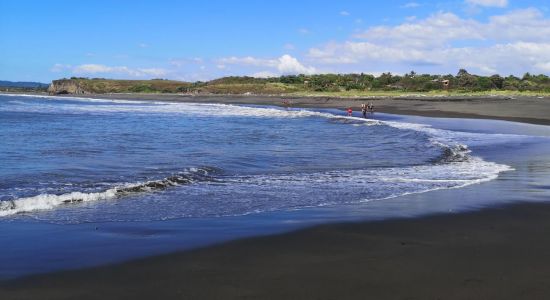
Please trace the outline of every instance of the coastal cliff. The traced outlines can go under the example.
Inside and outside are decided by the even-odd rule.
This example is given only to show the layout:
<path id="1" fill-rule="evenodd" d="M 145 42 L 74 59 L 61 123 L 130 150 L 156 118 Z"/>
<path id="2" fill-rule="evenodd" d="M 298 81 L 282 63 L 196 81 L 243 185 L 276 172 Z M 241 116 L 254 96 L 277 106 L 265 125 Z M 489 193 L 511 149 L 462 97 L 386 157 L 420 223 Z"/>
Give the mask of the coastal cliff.
<path id="1" fill-rule="evenodd" d="M 48 88 L 48 93 L 57 95 L 62 94 L 89 94 L 90 92 L 85 89 L 77 80 L 67 79 L 62 79 L 53 81 Z"/>
<path id="2" fill-rule="evenodd" d="M 79 81 L 71 79 L 61 79 L 59 80 L 54 80 L 50 85 L 47 90 L 49 94 L 89 94 L 90 92 L 85 89 L 80 83 Z"/>
<path id="3" fill-rule="evenodd" d="M 52 81 L 48 89 L 49 94 L 94 94 L 117 93 L 181 93 L 188 92 L 192 84 L 185 82 L 159 79 L 147 80 L 117 80 L 98 78 L 89 79 L 87 78 L 73 77 L 69 79 L 66 78 Z"/>

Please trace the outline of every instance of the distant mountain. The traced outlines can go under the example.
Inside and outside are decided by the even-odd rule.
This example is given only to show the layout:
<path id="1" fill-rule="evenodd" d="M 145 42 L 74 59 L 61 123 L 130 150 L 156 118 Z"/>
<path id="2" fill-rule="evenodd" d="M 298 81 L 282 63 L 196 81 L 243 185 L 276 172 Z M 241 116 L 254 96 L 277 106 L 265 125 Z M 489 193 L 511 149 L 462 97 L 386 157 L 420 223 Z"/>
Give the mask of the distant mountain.
<path id="1" fill-rule="evenodd" d="M 5 88 L 46 88 L 50 85 L 48 84 L 37 82 L 22 82 L 2 81 L 0 79 L 0 87 Z"/>

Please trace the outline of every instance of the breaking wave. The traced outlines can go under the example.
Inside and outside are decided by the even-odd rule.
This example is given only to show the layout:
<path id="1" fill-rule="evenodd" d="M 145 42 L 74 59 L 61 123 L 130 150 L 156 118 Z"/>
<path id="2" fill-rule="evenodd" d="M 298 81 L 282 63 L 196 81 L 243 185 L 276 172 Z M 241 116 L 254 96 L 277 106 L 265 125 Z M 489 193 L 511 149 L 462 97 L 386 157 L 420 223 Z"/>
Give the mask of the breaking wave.
<path id="1" fill-rule="evenodd" d="M 200 182 L 209 181 L 213 181 L 211 174 L 220 171 L 211 167 L 204 167 L 202 168 L 194 168 L 159 180 L 155 180 L 137 183 L 130 183 L 117 186 L 108 189 L 104 191 L 87 193 L 81 192 L 73 192 L 59 195 L 53 194 L 43 194 L 31 197 L 21 198 L 5 201 L 0 201 L 0 217 L 21 213 L 51 209 L 61 205 L 85 202 L 114 199 L 134 194 L 152 192 L 163 190 L 167 188 Z"/>

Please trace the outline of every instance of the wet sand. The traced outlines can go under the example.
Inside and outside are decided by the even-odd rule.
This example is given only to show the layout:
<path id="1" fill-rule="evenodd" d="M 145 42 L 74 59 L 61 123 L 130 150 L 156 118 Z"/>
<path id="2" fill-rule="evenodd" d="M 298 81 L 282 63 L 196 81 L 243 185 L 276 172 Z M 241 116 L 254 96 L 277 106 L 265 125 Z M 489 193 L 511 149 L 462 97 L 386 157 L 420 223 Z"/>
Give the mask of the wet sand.
<path id="1" fill-rule="evenodd" d="M 433 216 L 416 219 L 326 225 L 287 234 L 241 240 L 203 249 L 143 259 L 117 265 L 31 277 L 0 284 L 0 299 L 277 299 L 549 299 L 550 293 L 550 204 L 518 204 L 509 206 L 461 214 Z"/>

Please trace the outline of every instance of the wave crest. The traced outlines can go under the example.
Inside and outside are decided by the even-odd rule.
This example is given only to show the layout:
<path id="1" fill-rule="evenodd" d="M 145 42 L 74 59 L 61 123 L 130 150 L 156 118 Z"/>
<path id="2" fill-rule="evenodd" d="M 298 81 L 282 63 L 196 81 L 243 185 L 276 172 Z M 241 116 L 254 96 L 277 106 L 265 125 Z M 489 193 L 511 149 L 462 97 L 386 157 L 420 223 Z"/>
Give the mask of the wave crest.
<path id="1" fill-rule="evenodd" d="M 183 172 L 159 180 L 155 180 L 144 182 L 127 184 L 113 187 L 104 191 L 87 193 L 81 192 L 73 192 L 59 195 L 53 194 L 42 194 L 35 196 L 5 201 L 0 201 L 0 217 L 39 210 L 51 209 L 61 205 L 102 200 L 114 199 L 134 194 L 159 191 L 167 188 L 172 187 L 195 183 L 196 182 L 213 181 L 212 173 L 219 173 L 221 170 L 211 167 L 202 167 L 200 168 L 192 168 Z"/>

